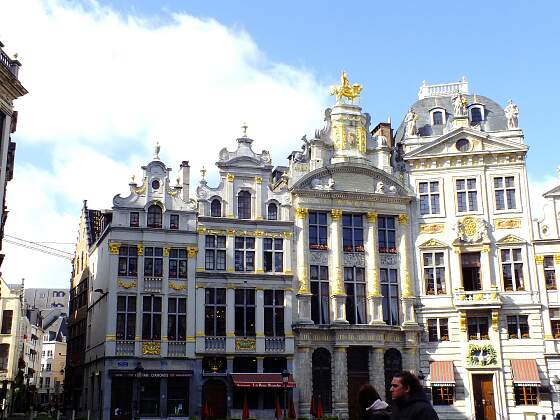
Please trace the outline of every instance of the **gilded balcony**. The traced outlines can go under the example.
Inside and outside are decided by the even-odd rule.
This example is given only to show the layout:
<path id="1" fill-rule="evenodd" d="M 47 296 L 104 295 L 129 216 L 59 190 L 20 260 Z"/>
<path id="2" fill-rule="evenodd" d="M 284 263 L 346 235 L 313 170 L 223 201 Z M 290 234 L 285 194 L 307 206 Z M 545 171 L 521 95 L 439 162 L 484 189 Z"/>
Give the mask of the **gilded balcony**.
<path id="1" fill-rule="evenodd" d="M 488 290 L 465 291 L 463 288 L 457 288 L 453 294 L 453 302 L 455 307 L 463 309 L 498 309 L 502 307 L 502 302 L 499 291 L 495 288 Z"/>

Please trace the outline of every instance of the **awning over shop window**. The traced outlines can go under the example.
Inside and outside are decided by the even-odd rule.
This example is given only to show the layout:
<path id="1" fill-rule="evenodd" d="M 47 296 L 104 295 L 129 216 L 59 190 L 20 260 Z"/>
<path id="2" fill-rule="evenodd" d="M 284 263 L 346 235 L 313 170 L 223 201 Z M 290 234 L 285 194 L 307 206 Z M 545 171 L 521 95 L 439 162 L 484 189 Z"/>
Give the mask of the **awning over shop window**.
<path id="1" fill-rule="evenodd" d="M 231 376 L 235 386 L 242 388 L 283 388 L 282 375 L 279 373 L 233 373 Z M 286 386 L 289 388 L 293 388 L 297 386 L 292 375 L 290 375 Z"/>
<path id="2" fill-rule="evenodd" d="M 538 368 L 535 359 L 512 359 L 511 362 L 513 380 L 514 384 L 518 385 L 533 386 L 542 384 L 539 378 Z"/>
<path id="3" fill-rule="evenodd" d="M 435 361 L 430 363 L 430 381 L 432 385 L 445 386 L 455 386 L 454 369 L 452 361 Z"/>

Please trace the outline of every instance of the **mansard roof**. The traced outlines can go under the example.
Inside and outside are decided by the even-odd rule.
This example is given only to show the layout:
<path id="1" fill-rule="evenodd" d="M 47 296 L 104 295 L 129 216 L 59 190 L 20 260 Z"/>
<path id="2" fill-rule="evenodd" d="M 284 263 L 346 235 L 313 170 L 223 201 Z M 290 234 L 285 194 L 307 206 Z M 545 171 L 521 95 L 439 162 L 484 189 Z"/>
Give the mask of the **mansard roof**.
<path id="1" fill-rule="evenodd" d="M 441 136 L 453 121 L 453 111 L 452 96 L 438 96 L 434 97 L 426 97 L 415 102 L 411 107 L 418 118 L 416 123 L 419 137 Z M 484 131 L 488 132 L 503 131 L 507 130 L 507 120 L 503 108 L 496 102 L 489 98 L 479 95 L 463 95 L 468 102 L 469 107 L 476 104 L 484 106 L 485 112 Z M 447 114 L 447 125 L 432 125 L 430 111 L 435 108 L 444 108 Z M 406 125 L 403 120 L 397 130 L 395 137 L 397 143 L 405 140 L 405 129 Z"/>

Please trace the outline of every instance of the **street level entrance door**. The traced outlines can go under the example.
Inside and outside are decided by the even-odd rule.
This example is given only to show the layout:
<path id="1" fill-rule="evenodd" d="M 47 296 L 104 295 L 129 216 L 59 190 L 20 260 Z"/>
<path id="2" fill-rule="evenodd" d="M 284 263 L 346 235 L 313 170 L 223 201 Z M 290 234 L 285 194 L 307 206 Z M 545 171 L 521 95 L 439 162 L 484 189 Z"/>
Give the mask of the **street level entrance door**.
<path id="1" fill-rule="evenodd" d="M 348 385 L 348 396 L 349 418 L 351 420 L 358 420 L 361 418 L 360 409 L 357 398 L 360 387 L 369 382 L 369 347 L 350 346 L 347 351 L 347 363 Z"/>
<path id="2" fill-rule="evenodd" d="M 475 416 L 476 420 L 496 420 L 496 413 L 494 400 L 493 379 L 493 374 L 486 374 L 484 375 L 472 375 L 473 383 L 473 391 L 475 410 Z"/>
<path id="3" fill-rule="evenodd" d="M 203 411 L 206 403 L 210 412 L 206 413 L 208 417 L 215 418 L 227 418 L 227 389 L 226 384 L 221 381 L 214 379 L 210 379 L 203 384 L 202 403 Z"/>

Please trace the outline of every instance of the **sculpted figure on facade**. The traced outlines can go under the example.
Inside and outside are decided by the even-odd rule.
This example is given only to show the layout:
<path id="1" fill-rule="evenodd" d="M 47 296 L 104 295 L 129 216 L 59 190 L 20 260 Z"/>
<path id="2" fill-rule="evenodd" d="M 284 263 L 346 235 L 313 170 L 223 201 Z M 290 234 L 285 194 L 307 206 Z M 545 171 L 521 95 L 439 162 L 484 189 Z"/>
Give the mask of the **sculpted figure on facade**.
<path id="1" fill-rule="evenodd" d="M 305 134 L 301 139 L 304 143 L 301 148 L 301 151 L 296 152 L 294 159 L 295 162 L 308 162 L 310 158 L 311 152 L 310 146 L 310 142 L 307 139 Z"/>
<path id="2" fill-rule="evenodd" d="M 518 122 L 519 110 L 517 105 L 513 103 L 511 99 L 510 99 L 505 109 L 504 110 L 507 121 L 508 130 L 509 129 L 514 129 L 518 128 Z"/>
<path id="3" fill-rule="evenodd" d="M 462 94 L 463 93 L 459 93 L 453 97 L 452 100 L 453 105 L 454 109 L 454 115 L 455 117 L 460 116 L 465 116 L 467 113 L 467 101 Z"/>
<path id="4" fill-rule="evenodd" d="M 406 136 L 409 137 L 416 136 L 418 132 L 418 130 L 416 124 L 418 117 L 414 111 L 411 107 L 405 118 L 406 128 Z"/>

